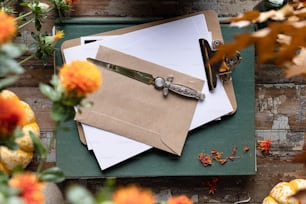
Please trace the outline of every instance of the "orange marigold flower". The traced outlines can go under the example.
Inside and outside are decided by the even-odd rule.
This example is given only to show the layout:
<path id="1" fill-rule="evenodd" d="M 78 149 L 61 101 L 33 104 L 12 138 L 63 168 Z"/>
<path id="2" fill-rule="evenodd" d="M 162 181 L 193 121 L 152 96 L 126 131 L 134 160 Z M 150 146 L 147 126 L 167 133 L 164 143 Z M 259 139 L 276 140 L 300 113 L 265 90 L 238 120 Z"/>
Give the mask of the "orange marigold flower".
<path id="1" fill-rule="evenodd" d="M 271 144 L 272 143 L 270 139 L 266 139 L 268 140 L 263 140 L 258 142 L 258 146 L 257 149 L 261 151 L 263 153 L 269 153 Z"/>
<path id="2" fill-rule="evenodd" d="M 169 200 L 165 203 L 168 204 L 191 204 L 193 203 L 191 199 L 190 199 L 185 195 L 181 195 L 179 196 L 174 196 L 168 199 Z"/>
<path id="3" fill-rule="evenodd" d="M 17 27 L 16 25 L 15 18 L 11 16 L 10 16 L 4 12 L 5 11 L 0 10 L 0 44 L 8 42 L 12 40 L 12 39 L 15 35 L 17 31 Z"/>
<path id="4" fill-rule="evenodd" d="M 22 126 L 24 123 L 26 119 L 26 113 L 18 97 L 10 97 L 0 96 L 0 136 L 10 136 L 18 126 Z"/>
<path id="5" fill-rule="evenodd" d="M 37 176 L 33 173 L 29 172 L 25 172 L 25 173 L 15 175 L 15 176 L 11 178 L 9 182 L 9 186 L 12 187 L 20 189 L 20 196 L 26 204 L 41 204 L 45 202 L 42 190 L 45 184 L 44 183 L 39 181 Z"/>
<path id="6" fill-rule="evenodd" d="M 153 194 L 150 190 L 143 189 L 139 187 L 132 185 L 133 186 L 124 187 L 120 188 L 114 192 L 113 197 L 113 204 L 154 204 L 155 202 L 155 200 Z"/>
<path id="7" fill-rule="evenodd" d="M 81 97 L 98 89 L 102 83 L 102 79 L 101 74 L 97 67 L 93 64 L 87 61 L 80 61 L 76 60 L 78 61 L 73 61 L 69 64 L 64 64 L 64 66 L 60 69 L 59 76 L 62 85 L 65 89 L 67 93 L 75 93 L 79 96 Z"/>

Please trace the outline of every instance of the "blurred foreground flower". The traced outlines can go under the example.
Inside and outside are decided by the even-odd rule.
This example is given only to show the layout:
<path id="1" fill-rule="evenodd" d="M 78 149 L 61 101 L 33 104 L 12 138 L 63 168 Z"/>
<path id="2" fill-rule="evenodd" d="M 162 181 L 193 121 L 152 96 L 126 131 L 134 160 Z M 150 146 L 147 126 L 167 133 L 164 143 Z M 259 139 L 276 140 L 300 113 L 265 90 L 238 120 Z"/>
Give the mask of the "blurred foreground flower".
<path id="1" fill-rule="evenodd" d="M 179 195 L 181 196 L 176 196 L 170 197 L 166 203 L 167 204 L 191 204 L 193 203 L 191 199 L 190 199 L 185 195 Z"/>
<path id="2" fill-rule="evenodd" d="M 230 26 L 241 27 L 260 24 L 260 23 L 267 22 L 267 27 L 254 31 L 241 33 L 235 36 L 233 41 L 219 46 L 216 55 L 211 59 L 211 63 L 215 63 L 227 56 L 228 57 L 233 56 L 237 50 L 242 50 L 251 45 L 255 45 L 256 51 L 256 55 L 258 63 L 272 62 L 280 66 L 285 69 L 285 73 L 287 78 L 299 75 L 306 75 L 305 63 L 306 53 L 305 51 L 306 47 L 306 40 L 305 36 L 306 28 L 306 2 L 303 0 L 297 0 L 295 1 L 290 1 L 279 10 L 271 10 L 263 12 L 254 10 L 252 11 L 248 11 L 241 15 L 230 19 Z M 282 41 L 285 37 L 287 42 Z"/>
<path id="3" fill-rule="evenodd" d="M 155 202 L 155 200 L 153 194 L 150 190 L 145 189 L 135 186 L 127 186 L 129 187 L 124 187 L 120 188 L 114 192 L 113 197 L 113 204 L 154 204 Z"/>
<path id="4" fill-rule="evenodd" d="M 0 23 L 1 21 L 0 28 L 0 44 L 6 43 L 12 40 L 15 35 L 17 31 L 17 29 L 15 19 L 14 17 L 10 16 L 7 14 L 2 10 L 0 10 Z"/>
<path id="5" fill-rule="evenodd" d="M 60 81 L 62 85 L 65 89 L 66 94 L 69 95 L 77 95 L 78 97 L 82 97 L 89 93 L 91 93 L 99 88 L 101 84 L 101 74 L 100 72 L 95 65 L 86 61 L 74 61 L 69 64 L 65 64 L 60 70 L 59 75 Z"/>
<path id="6" fill-rule="evenodd" d="M 3 137 L 8 137 L 12 135 L 16 128 L 22 126 L 25 120 L 26 116 L 26 114 L 24 108 L 17 97 L 16 98 L 12 97 L 6 98 L 5 96 L 1 95 L 0 96 L 0 138 Z"/>
<path id="7" fill-rule="evenodd" d="M 102 78 L 101 73 L 95 65 L 87 61 L 74 61 L 69 64 L 64 64 L 62 68 L 60 68 L 59 72 L 59 76 L 54 75 L 51 81 L 52 86 L 44 84 L 40 84 L 40 91 L 53 101 L 53 105 L 51 114 L 52 118 L 56 121 L 64 121 L 74 119 L 75 113 L 75 107 L 80 111 L 79 107 L 87 107 L 91 105 L 91 103 L 82 103 L 82 100 L 85 99 L 86 95 L 95 91 L 101 86 L 102 82 Z"/>
<path id="8" fill-rule="evenodd" d="M 23 200 L 25 204 L 43 204 L 44 202 L 44 197 L 42 191 L 43 188 L 45 184 L 44 182 L 39 181 L 38 177 L 34 173 L 28 172 L 24 172 L 26 173 L 20 173 L 13 176 L 9 181 L 9 186 L 17 189 L 20 191 L 19 195 L 22 200 Z"/>

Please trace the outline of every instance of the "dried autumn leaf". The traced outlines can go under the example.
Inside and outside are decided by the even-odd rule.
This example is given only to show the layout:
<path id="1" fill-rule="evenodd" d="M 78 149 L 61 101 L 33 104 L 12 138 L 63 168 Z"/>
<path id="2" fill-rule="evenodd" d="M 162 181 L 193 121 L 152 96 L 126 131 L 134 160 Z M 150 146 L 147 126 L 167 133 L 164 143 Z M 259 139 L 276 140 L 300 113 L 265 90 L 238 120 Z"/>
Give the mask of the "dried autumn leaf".
<path id="1" fill-rule="evenodd" d="M 247 21 L 253 22 L 254 20 L 255 22 L 258 17 L 259 17 L 260 13 L 259 11 L 253 10 L 252 11 L 248 11 L 243 14 L 239 15 L 239 16 L 228 19 L 232 22 Z"/>
<path id="2" fill-rule="evenodd" d="M 280 33 L 277 37 L 277 41 L 280 45 L 281 44 L 289 45 L 291 41 L 291 37 L 287 35 L 281 34 Z"/>
<path id="3" fill-rule="evenodd" d="M 297 56 L 293 59 L 292 63 L 285 64 L 286 68 L 286 77 L 290 78 L 291 77 L 299 75 L 303 75 L 306 76 L 306 48 L 302 48 Z"/>
<path id="4" fill-rule="evenodd" d="M 272 60 L 281 66 L 288 62 L 292 61 L 292 60 L 296 55 L 297 50 L 299 50 L 301 46 L 306 48 L 306 21 L 301 22 L 291 23 L 274 22 L 270 24 L 267 28 L 251 33 L 243 33 L 235 36 L 233 42 L 222 44 L 219 48 L 215 56 L 211 59 L 211 63 L 215 63 L 222 59 L 226 56 L 233 56 L 237 50 L 241 50 L 251 45 L 255 45 L 257 56 L 258 63 L 263 63 Z M 290 43 L 279 43 L 278 38 L 280 34 L 286 35 L 289 40 L 290 38 Z"/>
<path id="5" fill-rule="evenodd" d="M 291 4 L 287 4 L 280 9 L 276 11 L 275 11 L 274 15 L 270 17 L 273 20 L 282 21 L 286 19 L 288 17 L 293 15 L 294 13 L 294 9 Z"/>
<path id="6" fill-rule="evenodd" d="M 278 10 L 271 10 L 263 12 L 255 11 L 257 10 L 248 11 L 243 14 L 233 18 L 228 19 L 231 23 L 230 22 L 230 26 L 235 27 L 244 27 L 254 23 L 260 23 L 268 21 L 268 20 L 281 21 L 285 20 L 285 19 L 290 17 L 296 15 L 293 6 L 289 4 L 286 4 L 285 6 Z"/>
<path id="7" fill-rule="evenodd" d="M 304 145 L 303 150 L 302 152 L 295 155 L 293 157 L 291 161 L 293 162 L 306 164 L 306 145 Z"/>

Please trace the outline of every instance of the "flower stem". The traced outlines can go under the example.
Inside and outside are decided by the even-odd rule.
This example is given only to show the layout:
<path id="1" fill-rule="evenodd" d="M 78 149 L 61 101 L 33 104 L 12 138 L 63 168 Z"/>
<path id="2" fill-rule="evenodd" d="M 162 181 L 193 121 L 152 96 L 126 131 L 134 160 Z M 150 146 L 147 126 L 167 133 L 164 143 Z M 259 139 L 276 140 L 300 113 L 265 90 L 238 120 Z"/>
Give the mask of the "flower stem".
<path id="1" fill-rule="evenodd" d="M 37 168 L 37 173 L 40 173 L 46 161 L 47 157 L 47 156 L 53 145 L 56 137 L 59 125 L 59 124 L 57 121 L 55 128 L 55 130 L 54 130 L 47 146 L 47 149 L 46 154 L 44 154 L 41 156 L 39 164 Z"/>
<path id="2" fill-rule="evenodd" d="M 15 18 L 16 21 L 21 20 L 26 17 L 32 14 L 32 10 L 31 12 L 26 13 Z"/>
<path id="3" fill-rule="evenodd" d="M 31 59 L 35 56 L 35 54 L 31 54 L 31 55 L 27 57 L 19 62 L 20 65 Z"/>
<path id="4" fill-rule="evenodd" d="M 29 24 L 33 22 L 34 20 L 34 18 L 32 18 L 32 19 L 23 24 L 18 27 L 18 29 L 20 29 Z"/>

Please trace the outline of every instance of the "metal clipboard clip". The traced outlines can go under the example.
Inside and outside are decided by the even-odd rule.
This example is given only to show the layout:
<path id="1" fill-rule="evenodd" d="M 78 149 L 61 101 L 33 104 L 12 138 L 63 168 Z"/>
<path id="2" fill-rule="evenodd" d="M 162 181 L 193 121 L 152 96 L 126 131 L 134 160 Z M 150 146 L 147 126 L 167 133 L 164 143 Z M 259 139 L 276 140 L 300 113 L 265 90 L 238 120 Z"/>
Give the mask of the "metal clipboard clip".
<path id="1" fill-rule="evenodd" d="M 218 63 L 212 64 L 210 63 L 210 59 L 213 57 L 216 52 L 218 48 L 222 43 L 221 41 L 217 40 L 213 41 L 213 48 L 211 48 L 207 40 L 203 39 L 199 39 L 199 42 L 201 50 L 203 60 L 205 68 L 206 75 L 208 82 L 209 90 L 212 91 L 216 88 L 217 82 L 217 77 L 221 77 L 220 78 L 223 83 L 228 81 L 231 80 L 232 74 L 233 71 L 236 65 L 240 63 L 241 59 L 242 59 L 239 51 L 237 51 L 235 56 L 229 57 L 225 57 L 222 61 L 221 59 Z"/>

